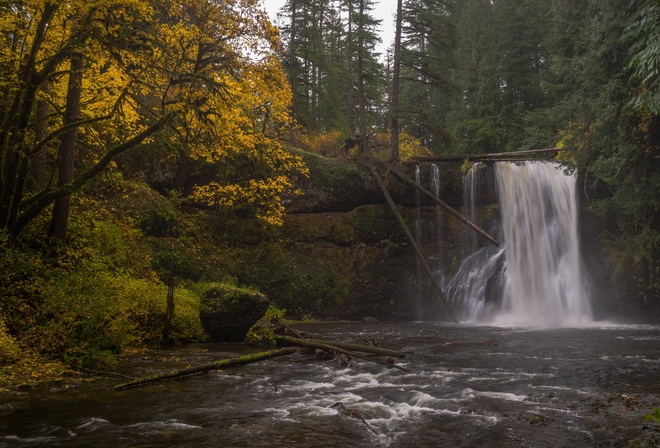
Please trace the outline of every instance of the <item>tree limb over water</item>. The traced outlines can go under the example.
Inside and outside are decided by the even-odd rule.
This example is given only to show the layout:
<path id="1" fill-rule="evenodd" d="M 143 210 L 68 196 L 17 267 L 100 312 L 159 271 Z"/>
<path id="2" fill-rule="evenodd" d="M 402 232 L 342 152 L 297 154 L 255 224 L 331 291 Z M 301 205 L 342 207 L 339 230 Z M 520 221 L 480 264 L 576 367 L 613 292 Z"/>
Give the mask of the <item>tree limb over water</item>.
<path id="1" fill-rule="evenodd" d="M 513 152 L 472 154 L 443 156 L 426 156 L 414 157 L 411 159 L 414 163 L 435 162 L 462 162 L 466 160 L 473 162 L 488 161 L 516 159 L 519 160 L 529 156 L 528 160 L 553 158 L 557 152 L 561 151 L 561 148 L 556 147 L 554 148 L 547 148 Z M 533 158 L 532 156 L 542 156 Z"/>
<path id="2" fill-rule="evenodd" d="M 424 188 L 408 176 L 401 170 L 391 164 L 375 158 L 370 158 L 371 161 L 379 164 L 388 169 L 388 171 L 394 174 L 406 183 L 417 189 L 426 196 L 435 202 L 459 220 L 481 236 L 485 238 L 497 247 L 500 247 L 500 243 L 485 231 L 473 223 L 464 216 L 440 199 L 434 194 Z"/>

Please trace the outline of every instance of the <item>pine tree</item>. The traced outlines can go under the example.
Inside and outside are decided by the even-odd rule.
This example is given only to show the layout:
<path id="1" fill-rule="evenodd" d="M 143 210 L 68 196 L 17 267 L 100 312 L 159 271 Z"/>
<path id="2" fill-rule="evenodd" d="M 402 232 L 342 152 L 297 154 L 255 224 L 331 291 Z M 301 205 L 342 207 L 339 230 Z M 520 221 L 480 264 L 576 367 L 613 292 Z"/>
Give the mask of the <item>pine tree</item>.
<path id="1" fill-rule="evenodd" d="M 399 108 L 402 128 L 435 152 L 442 152 L 448 141 L 448 133 L 446 129 L 446 116 L 448 109 L 449 98 L 456 93 L 448 77 L 453 65 L 453 58 L 452 54 L 454 42 L 453 27 L 450 20 L 454 5 L 452 0 L 411 0 L 406 3 L 403 13 L 403 39 L 401 53 L 402 72 L 401 77 L 401 93 L 402 101 Z"/>

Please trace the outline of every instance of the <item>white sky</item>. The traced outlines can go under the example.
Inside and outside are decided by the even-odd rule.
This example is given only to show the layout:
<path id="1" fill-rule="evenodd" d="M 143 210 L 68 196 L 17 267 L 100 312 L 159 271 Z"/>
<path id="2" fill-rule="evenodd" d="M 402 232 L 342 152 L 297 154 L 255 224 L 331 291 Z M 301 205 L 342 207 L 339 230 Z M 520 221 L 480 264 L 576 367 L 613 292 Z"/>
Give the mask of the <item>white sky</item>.
<path id="1" fill-rule="evenodd" d="M 375 0 L 374 5 L 373 14 L 376 19 L 381 19 L 381 29 L 382 33 L 381 36 L 382 42 L 379 51 L 384 54 L 386 48 L 388 48 L 394 39 L 394 16 L 396 9 L 397 0 Z M 278 11 L 281 9 L 285 2 L 285 0 L 261 0 L 266 10 L 269 14 L 273 23 L 277 24 L 276 16 Z"/>

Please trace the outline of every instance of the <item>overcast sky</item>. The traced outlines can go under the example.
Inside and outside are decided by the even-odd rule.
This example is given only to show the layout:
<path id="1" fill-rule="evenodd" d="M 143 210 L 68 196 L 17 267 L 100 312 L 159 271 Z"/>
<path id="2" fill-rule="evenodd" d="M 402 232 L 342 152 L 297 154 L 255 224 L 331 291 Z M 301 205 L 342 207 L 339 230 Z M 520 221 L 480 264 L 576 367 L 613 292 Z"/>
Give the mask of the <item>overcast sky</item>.
<path id="1" fill-rule="evenodd" d="M 394 39 L 394 12 L 395 14 L 397 0 L 376 0 L 374 3 L 375 6 L 373 12 L 374 17 L 382 20 L 381 25 L 381 37 L 383 41 L 379 50 L 383 54 L 386 48 L 389 46 Z M 277 24 L 276 16 L 278 11 L 281 9 L 285 2 L 285 0 L 262 0 L 266 10 L 269 14 L 273 22 Z"/>

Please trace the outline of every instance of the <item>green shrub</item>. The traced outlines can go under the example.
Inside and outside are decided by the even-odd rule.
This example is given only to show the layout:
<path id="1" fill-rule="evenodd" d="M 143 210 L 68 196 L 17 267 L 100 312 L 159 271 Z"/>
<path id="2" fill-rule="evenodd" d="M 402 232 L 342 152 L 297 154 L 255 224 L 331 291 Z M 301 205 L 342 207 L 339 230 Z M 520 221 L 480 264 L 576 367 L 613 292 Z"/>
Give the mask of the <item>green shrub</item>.
<path id="1" fill-rule="evenodd" d="M 95 366 L 107 364 L 114 361 L 114 355 L 135 344 L 134 325 L 130 318 L 130 308 L 124 297 L 117 293 L 121 288 L 121 281 L 107 272 L 99 271 L 87 265 L 77 269 L 54 277 L 45 288 L 42 304 L 39 309 L 38 325 L 26 331 L 25 337 L 28 343 L 39 351 L 57 357 L 74 366 Z"/>
<path id="2" fill-rule="evenodd" d="M 24 333 L 25 340 L 39 351 L 61 359 L 73 366 L 84 366 L 91 367 L 113 363 L 116 355 L 131 347 L 160 344 L 165 315 L 167 287 L 156 280 L 137 279 L 124 275 L 117 275 L 97 269 L 92 265 L 86 265 L 68 272 L 61 272 L 50 281 L 45 289 L 35 325 Z M 177 288 L 175 292 L 175 314 L 172 324 L 171 333 L 174 340 L 202 340 L 204 335 L 199 318 L 199 297 L 187 289 Z"/>
<path id="3" fill-rule="evenodd" d="M 0 315 L 0 365 L 1 365 L 13 362 L 20 357 L 20 350 L 15 340 L 8 332 L 4 319 Z"/>
<path id="4" fill-rule="evenodd" d="M 132 300 L 131 307 L 131 319 L 135 324 L 135 334 L 137 339 L 147 345 L 156 345 L 162 343 L 162 333 L 166 310 L 167 286 L 160 283 L 136 279 L 126 279 L 123 292 L 128 300 Z M 183 288 L 176 288 L 174 293 L 175 307 L 174 316 L 171 324 L 170 335 L 174 341 L 198 341 L 206 338 L 199 318 L 200 300 L 199 296 L 189 289 Z"/>

